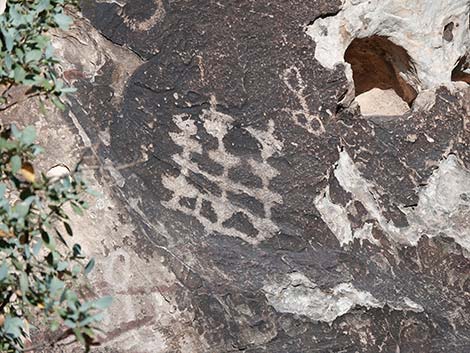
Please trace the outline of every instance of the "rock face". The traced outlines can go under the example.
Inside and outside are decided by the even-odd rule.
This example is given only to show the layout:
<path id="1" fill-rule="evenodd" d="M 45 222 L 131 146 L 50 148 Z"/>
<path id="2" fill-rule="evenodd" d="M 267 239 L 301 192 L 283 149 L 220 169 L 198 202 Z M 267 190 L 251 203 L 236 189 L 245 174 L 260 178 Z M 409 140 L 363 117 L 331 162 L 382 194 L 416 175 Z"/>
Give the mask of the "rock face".
<path id="1" fill-rule="evenodd" d="M 317 43 L 315 57 L 326 67 L 332 68 L 339 63 L 344 63 L 344 55 L 347 49 L 355 39 L 378 37 L 386 38 L 407 51 L 413 64 L 413 69 L 400 72 L 418 88 L 427 89 L 450 81 L 452 72 L 458 62 L 467 55 L 470 45 L 469 18 L 470 3 L 466 0 L 423 1 L 419 0 L 404 1 L 400 0 L 344 0 L 341 8 L 337 14 L 319 19 L 309 26 L 307 32 Z M 387 50 L 393 55 L 398 55 L 397 50 Z"/>
<path id="2" fill-rule="evenodd" d="M 108 335 L 98 352 L 158 353 L 236 352 L 470 352 L 469 282 L 470 218 L 470 94 L 467 82 L 451 82 L 451 73 L 468 51 L 469 1 L 363 1 L 243 0 L 237 1 L 149 0 L 88 1 L 82 2 L 83 14 L 92 22 L 93 28 L 80 18 L 70 34 L 55 45 L 67 62 L 62 71 L 79 89 L 66 118 L 81 139 L 88 156 L 98 164 L 97 176 L 119 212 L 112 235 L 97 232 L 88 248 L 98 256 L 96 280 L 100 292 L 117 298 L 106 323 Z M 351 102 L 352 87 L 394 91 L 413 107 L 402 114 L 362 116 Z M 344 57 L 351 42 L 368 37 L 374 38 L 354 44 L 367 51 L 367 42 L 375 48 L 369 54 Z M 370 66 L 370 79 L 363 84 L 351 73 L 366 58 L 362 68 Z M 101 213 L 105 224 L 115 211 Z"/>

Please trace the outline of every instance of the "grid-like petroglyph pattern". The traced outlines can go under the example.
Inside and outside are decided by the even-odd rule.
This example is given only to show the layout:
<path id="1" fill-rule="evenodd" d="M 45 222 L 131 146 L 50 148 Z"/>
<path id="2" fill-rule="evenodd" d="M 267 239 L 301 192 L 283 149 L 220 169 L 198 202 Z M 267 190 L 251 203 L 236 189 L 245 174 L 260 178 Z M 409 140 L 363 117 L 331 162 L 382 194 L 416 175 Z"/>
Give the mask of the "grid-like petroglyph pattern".
<path id="1" fill-rule="evenodd" d="M 206 132 L 217 139 L 218 145 L 216 149 L 207 151 L 209 160 L 222 167 L 218 173 L 211 173 L 204 169 L 196 162 L 191 159 L 193 154 L 203 154 L 202 144 L 197 139 L 197 127 L 195 121 L 185 114 L 175 116 L 174 121 L 181 131 L 170 133 L 173 142 L 182 148 L 182 152 L 173 155 L 172 159 L 180 167 L 180 174 L 176 176 L 163 175 L 162 180 L 163 186 L 173 192 L 172 199 L 162 202 L 165 207 L 180 211 L 197 219 L 211 233 L 218 233 L 240 238 L 249 243 L 255 244 L 274 235 L 279 229 L 271 219 L 272 206 L 282 203 L 282 197 L 269 189 L 270 181 L 279 174 L 267 161 L 274 153 L 282 148 L 282 143 L 274 137 L 274 123 L 270 120 L 267 131 L 261 131 L 250 127 L 245 129 L 259 142 L 261 149 L 261 159 L 249 157 L 243 159 L 228 152 L 224 145 L 223 139 L 226 135 L 233 122 L 233 118 L 212 108 L 203 112 L 201 119 Z M 256 185 L 248 185 L 245 180 L 234 180 L 229 173 L 237 168 L 246 169 L 247 173 L 260 182 Z M 194 178 L 204 180 L 203 190 L 194 182 Z"/>

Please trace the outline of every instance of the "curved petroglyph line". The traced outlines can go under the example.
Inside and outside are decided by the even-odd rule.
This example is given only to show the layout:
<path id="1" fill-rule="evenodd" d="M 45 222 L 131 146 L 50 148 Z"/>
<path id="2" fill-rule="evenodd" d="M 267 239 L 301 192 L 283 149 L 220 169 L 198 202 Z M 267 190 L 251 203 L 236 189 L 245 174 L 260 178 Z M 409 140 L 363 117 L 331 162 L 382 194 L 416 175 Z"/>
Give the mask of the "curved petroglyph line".
<path id="1" fill-rule="evenodd" d="M 155 25 L 163 20 L 166 14 L 166 11 L 163 4 L 163 0 L 153 0 L 154 3 L 157 9 L 155 11 L 148 19 L 141 21 L 125 16 L 123 18 L 125 25 L 130 29 L 134 31 L 144 32 L 149 30 Z"/>
<path id="2" fill-rule="evenodd" d="M 288 113 L 295 124 L 305 129 L 310 133 L 315 135 L 319 135 L 325 132 L 325 129 L 322 121 L 318 115 L 312 114 L 308 105 L 305 92 L 306 86 L 298 68 L 294 66 L 291 66 L 283 72 L 282 79 L 285 84 L 294 95 L 300 105 L 300 109 L 286 108 L 282 110 Z M 291 79 L 295 79 L 297 88 L 291 83 Z"/>
<path id="3" fill-rule="evenodd" d="M 164 18 L 166 14 L 166 11 L 163 4 L 163 0 L 152 0 L 156 7 L 155 11 L 150 17 L 145 20 L 140 20 L 134 19 L 126 15 L 123 10 L 127 4 L 123 1 L 115 0 L 96 0 L 97 3 L 109 3 L 118 5 L 122 10 L 121 18 L 126 26 L 133 31 L 138 31 L 143 32 L 147 31 L 152 28 L 155 24 L 160 23 Z"/>

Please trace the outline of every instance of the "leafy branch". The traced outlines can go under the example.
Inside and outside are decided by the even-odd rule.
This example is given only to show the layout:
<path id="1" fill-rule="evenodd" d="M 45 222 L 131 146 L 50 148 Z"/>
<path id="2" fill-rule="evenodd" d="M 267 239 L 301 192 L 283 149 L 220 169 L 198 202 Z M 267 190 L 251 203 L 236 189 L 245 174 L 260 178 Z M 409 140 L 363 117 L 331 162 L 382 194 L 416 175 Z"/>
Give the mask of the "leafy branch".
<path id="1" fill-rule="evenodd" d="M 43 174 L 37 175 L 33 165 L 34 160 L 43 150 L 33 143 L 36 137 L 35 128 L 29 127 L 21 131 L 13 126 L 0 130 L 0 325 L 0 352 L 20 352 L 25 350 L 25 343 L 34 327 L 34 322 L 40 322 L 54 332 L 59 330 L 71 334 L 88 349 L 95 341 L 97 329 L 96 324 L 103 319 L 101 310 L 111 304 L 111 298 L 107 297 L 92 301 L 85 300 L 73 289 L 74 285 L 83 275 L 90 272 L 94 264 L 93 259 L 84 265 L 80 244 L 74 244 L 71 248 L 59 228 L 60 224 L 70 238 L 74 235 L 66 210 L 68 206 L 80 216 L 89 207 L 84 198 L 86 194 L 93 193 L 83 179 L 78 168 L 67 175 L 49 177 Z"/>
<path id="2" fill-rule="evenodd" d="M 1 93 L 0 100 L 0 110 L 4 110 L 16 102 L 9 101 L 11 89 L 19 85 L 26 88 L 25 96 L 47 96 L 58 108 L 64 108 L 61 98 L 65 94 L 73 92 L 73 88 L 64 86 L 63 82 L 56 75 L 54 67 L 58 62 L 54 55 L 50 39 L 47 33 L 51 28 L 67 29 L 72 22 L 71 18 L 65 14 L 65 7 L 77 5 L 75 0 L 0 0 L 0 89 Z"/>
<path id="3" fill-rule="evenodd" d="M 71 335 L 88 350 L 95 341 L 98 330 L 97 323 L 102 320 L 102 310 L 112 302 L 110 297 L 89 301 L 75 289 L 81 278 L 92 270 L 94 263 L 93 259 L 85 263 L 80 244 L 69 246 L 66 237 L 73 237 L 73 232 L 67 210 L 72 210 L 81 216 L 88 206 L 84 196 L 91 192 L 77 167 L 73 172 L 52 176 L 37 173 L 34 167 L 34 160 L 43 150 L 34 143 L 36 136 L 35 128 L 30 127 L 20 130 L 14 126 L 0 128 L 0 351 L 10 353 L 30 351 L 27 342 L 36 329 L 47 328 L 57 336 L 49 345 Z M 72 21 L 65 13 L 66 6 L 76 6 L 76 0 L 0 0 L 0 110 L 4 110 L 16 103 L 15 90 L 26 97 L 45 96 L 60 108 L 64 108 L 62 101 L 64 95 L 75 90 L 65 86 L 53 70 L 58 62 L 54 55 L 48 31 L 54 28 L 67 29 Z"/>

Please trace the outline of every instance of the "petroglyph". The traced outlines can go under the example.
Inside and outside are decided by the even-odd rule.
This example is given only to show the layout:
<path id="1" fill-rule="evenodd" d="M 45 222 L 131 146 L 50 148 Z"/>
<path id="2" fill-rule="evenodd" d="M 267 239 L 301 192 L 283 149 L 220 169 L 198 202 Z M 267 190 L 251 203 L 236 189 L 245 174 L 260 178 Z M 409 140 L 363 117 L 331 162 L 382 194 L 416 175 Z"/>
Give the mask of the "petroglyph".
<path id="1" fill-rule="evenodd" d="M 295 124 L 302 127 L 312 134 L 319 135 L 325 131 L 323 123 L 318 115 L 312 114 L 308 105 L 305 92 L 306 86 L 297 67 L 293 66 L 285 70 L 282 77 L 285 84 L 294 95 L 300 105 L 300 109 L 285 108 L 284 111 L 290 115 Z"/>
<path id="2" fill-rule="evenodd" d="M 163 4 L 163 0 L 151 0 L 155 5 L 155 9 L 154 13 L 145 20 L 132 18 L 126 14 L 125 9 L 126 5 L 127 5 L 125 1 L 111 0 L 97 0 L 97 3 L 113 3 L 118 5 L 122 9 L 121 16 L 123 19 L 123 23 L 130 29 L 134 31 L 138 31 L 143 32 L 147 31 L 155 25 L 159 23 L 165 18 L 166 12 Z"/>
<path id="3" fill-rule="evenodd" d="M 147 19 L 143 21 L 139 20 L 132 19 L 126 16 L 124 18 L 124 22 L 131 30 L 144 32 L 149 30 L 151 28 L 156 24 L 161 22 L 165 16 L 166 12 L 162 0 L 153 0 L 154 4 L 155 4 L 156 8 L 155 12 Z"/>
<path id="4" fill-rule="evenodd" d="M 131 352 L 152 353 L 156 351 L 164 351 L 168 348 L 165 339 L 165 328 L 171 326 L 174 331 L 177 325 L 174 320 L 181 319 L 171 296 L 171 285 L 175 279 L 171 274 L 164 271 L 159 273 L 160 278 L 156 280 L 141 270 L 142 261 L 132 253 L 119 247 L 104 257 L 98 257 L 96 274 L 94 279 L 95 283 L 101 283 L 103 294 L 113 296 L 113 304 L 110 311 L 106 312 L 101 322 L 106 335 L 102 342 L 103 349 L 112 349 L 119 346 L 120 352 Z M 185 336 L 184 341 L 192 341 L 191 334 Z M 192 318 L 184 314 L 186 320 Z"/>
<path id="5" fill-rule="evenodd" d="M 203 111 L 201 118 L 204 128 L 208 134 L 216 138 L 218 144 L 217 148 L 207 151 L 207 158 L 217 165 L 222 166 L 222 170 L 216 173 L 205 170 L 196 162 L 192 160 L 192 154 L 203 154 L 203 147 L 197 136 L 198 128 L 195 121 L 188 115 L 176 115 L 173 119 L 181 132 L 170 132 L 173 142 L 183 149 L 181 153 L 177 153 L 172 156 L 173 161 L 180 167 L 180 173 L 177 177 L 166 175 L 161 176 L 164 187 L 173 192 L 172 198 L 168 201 L 161 202 L 165 207 L 182 212 L 195 218 L 212 234 L 217 233 L 237 237 L 251 244 L 256 244 L 274 235 L 279 230 L 270 218 L 273 205 L 283 203 L 280 195 L 269 190 L 270 181 L 280 173 L 269 165 L 267 160 L 282 148 L 282 143 L 274 137 L 274 121 L 269 121 L 267 131 L 258 130 L 252 127 L 245 129 L 257 140 L 261 147 L 261 158 L 249 157 L 243 159 L 228 152 L 223 141 L 234 121 L 231 116 L 216 111 L 213 103 L 212 109 Z M 236 181 L 229 177 L 229 173 L 236 168 L 246 169 L 249 174 L 261 181 L 259 186 L 248 185 L 244 180 Z M 201 180 L 201 184 L 195 184 L 194 178 Z M 204 184 L 201 192 L 200 185 Z"/>

